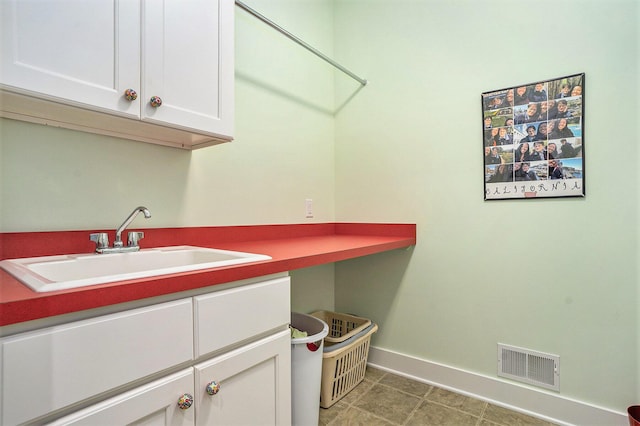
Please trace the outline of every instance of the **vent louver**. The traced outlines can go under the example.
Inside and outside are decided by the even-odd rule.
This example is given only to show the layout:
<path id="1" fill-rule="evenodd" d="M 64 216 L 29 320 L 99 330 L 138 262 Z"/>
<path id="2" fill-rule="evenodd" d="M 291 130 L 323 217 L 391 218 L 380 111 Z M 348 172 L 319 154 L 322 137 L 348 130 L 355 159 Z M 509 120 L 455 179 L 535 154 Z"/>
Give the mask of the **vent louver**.
<path id="1" fill-rule="evenodd" d="M 559 391 L 559 356 L 506 345 L 498 343 L 498 376 L 503 377 L 557 391 Z"/>

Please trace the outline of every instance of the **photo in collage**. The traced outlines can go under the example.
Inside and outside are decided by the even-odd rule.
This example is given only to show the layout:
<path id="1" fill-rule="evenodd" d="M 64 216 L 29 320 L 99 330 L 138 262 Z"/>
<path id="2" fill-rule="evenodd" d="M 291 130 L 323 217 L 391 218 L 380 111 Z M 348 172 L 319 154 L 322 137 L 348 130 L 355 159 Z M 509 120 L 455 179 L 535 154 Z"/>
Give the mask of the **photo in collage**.
<path id="1" fill-rule="evenodd" d="M 555 79 L 488 92 L 482 93 L 484 166 L 484 180 L 485 200 L 523 198 L 584 196 L 583 128 L 584 106 L 584 73 Z"/>

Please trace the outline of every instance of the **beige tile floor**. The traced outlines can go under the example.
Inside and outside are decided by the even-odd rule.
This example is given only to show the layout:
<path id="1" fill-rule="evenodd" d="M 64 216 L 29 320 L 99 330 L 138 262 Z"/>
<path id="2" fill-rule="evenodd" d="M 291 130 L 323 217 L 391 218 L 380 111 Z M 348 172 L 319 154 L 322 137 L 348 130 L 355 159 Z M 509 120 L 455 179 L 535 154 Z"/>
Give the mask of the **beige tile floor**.
<path id="1" fill-rule="evenodd" d="M 414 426 L 442 425 L 461 426 L 492 426 L 539 425 L 550 426 L 552 423 L 505 409 L 489 403 L 458 394 L 436 387 L 404 378 L 384 371 L 368 367 L 364 381 L 329 409 L 320 409 L 319 426 L 335 426 L 350 425 L 373 426 L 405 425 Z"/>

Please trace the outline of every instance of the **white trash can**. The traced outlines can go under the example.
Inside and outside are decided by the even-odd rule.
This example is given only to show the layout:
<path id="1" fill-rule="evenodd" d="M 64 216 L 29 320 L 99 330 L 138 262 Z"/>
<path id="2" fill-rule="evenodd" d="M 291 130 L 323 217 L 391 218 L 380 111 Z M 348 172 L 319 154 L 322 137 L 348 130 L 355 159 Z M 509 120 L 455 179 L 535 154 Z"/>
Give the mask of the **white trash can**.
<path id="1" fill-rule="evenodd" d="M 291 312 L 291 326 L 299 330 L 307 333 L 307 337 L 292 338 L 291 342 L 292 386 L 291 390 L 292 396 L 292 426 L 318 426 L 322 369 L 323 349 L 323 339 L 328 335 L 328 325 L 323 321 L 310 315 Z"/>

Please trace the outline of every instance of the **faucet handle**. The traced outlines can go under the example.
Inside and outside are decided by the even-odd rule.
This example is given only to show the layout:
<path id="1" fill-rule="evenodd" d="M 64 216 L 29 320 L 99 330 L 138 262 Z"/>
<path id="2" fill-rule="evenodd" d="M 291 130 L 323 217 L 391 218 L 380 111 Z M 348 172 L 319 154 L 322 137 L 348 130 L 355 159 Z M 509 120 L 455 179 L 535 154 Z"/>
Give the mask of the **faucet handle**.
<path id="1" fill-rule="evenodd" d="M 138 231 L 133 231 L 128 233 L 128 246 L 130 247 L 134 247 L 139 245 L 139 241 L 144 238 L 144 232 Z"/>
<path id="2" fill-rule="evenodd" d="M 98 251 L 105 248 L 108 248 L 109 244 L 108 234 L 106 233 L 93 233 L 91 234 L 90 235 L 90 240 L 96 243 L 96 251 Z"/>

